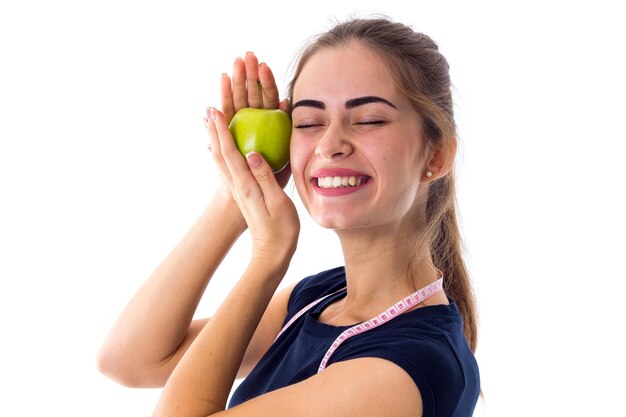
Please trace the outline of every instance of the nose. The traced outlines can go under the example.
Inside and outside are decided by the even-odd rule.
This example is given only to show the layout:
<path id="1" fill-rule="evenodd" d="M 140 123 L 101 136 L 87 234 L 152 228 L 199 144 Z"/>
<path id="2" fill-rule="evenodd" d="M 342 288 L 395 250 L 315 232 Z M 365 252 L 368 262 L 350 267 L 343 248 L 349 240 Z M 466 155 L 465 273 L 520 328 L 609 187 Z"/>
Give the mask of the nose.
<path id="1" fill-rule="evenodd" d="M 336 127 L 331 125 L 324 133 L 318 142 L 315 150 L 315 154 L 318 158 L 327 159 L 339 159 L 348 156 L 353 150 L 351 143 L 346 132 L 340 127 Z"/>

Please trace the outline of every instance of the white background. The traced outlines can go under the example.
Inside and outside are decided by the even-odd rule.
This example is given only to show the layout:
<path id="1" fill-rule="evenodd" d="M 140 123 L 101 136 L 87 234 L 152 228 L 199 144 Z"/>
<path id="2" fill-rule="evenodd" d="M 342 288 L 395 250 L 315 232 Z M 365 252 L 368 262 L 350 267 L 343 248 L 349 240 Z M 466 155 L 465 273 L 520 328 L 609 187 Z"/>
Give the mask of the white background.
<path id="1" fill-rule="evenodd" d="M 307 37 L 329 27 L 332 18 L 342 19 L 353 13 L 382 12 L 434 37 L 451 64 L 461 145 L 458 163 L 459 200 L 467 257 L 479 299 L 481 327 L 478 355 L 485 397 L 478 404 L 475 416 L 620 415 L 625 375 L 623 328 L 624 254 L 624 115 L 625 81 L 623 15 L 609 2 L 547 2 L 319 1 L 312 2 L 108 1 L 3 1 L 0 7 L 0 376 L 0 415 L 149 416 L 160 391 L 122 388 L 99 374 L 95 367 L 95 352 L 128 299 L 197 218 L 218 182 L 210 161 L 202 118 L 207 104 L 216 105 L 219 74 L 230 71 L 233 58 L 252 49 L 273 68 L 283 92 L 292 56 Z M 286 188 L 299 206 L 303 227 L 298 250 L 284 285 L 342 262 L 335 235 L 314 225 L 300 205 L 294 188 Z M 212 282 L 197 315 L 210 315 L 243 269 L 249 250 L 245 239 L 237 245 Z"/>

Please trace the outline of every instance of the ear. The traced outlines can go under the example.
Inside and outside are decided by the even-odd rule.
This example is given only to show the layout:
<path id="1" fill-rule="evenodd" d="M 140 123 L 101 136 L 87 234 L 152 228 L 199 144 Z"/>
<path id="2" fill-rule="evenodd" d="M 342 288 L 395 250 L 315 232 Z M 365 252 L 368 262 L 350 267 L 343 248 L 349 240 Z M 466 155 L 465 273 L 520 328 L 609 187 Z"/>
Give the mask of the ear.
<path id="1" fill-rule="evenodd" d="M 422 182 L 431 182 L 448 174 L 453 167 L 457 149 L 457 141 L 456 137 L 450 137 L 452 138 L 442 140 L 433 147 L 427 160 L 422 173 Z M 433 174 L 430 176 L 426 175 L 429 172 Z"/>

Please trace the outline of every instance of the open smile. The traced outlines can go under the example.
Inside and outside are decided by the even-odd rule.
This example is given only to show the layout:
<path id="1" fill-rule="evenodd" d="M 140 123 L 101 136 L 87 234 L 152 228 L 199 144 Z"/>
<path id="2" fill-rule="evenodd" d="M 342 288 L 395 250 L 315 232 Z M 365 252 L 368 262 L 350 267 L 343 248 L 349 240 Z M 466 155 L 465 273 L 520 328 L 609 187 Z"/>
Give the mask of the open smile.
<path id="1" fill-rule="evenodd" d="M 366 176 L 351 176 L 347 177 L 337 176 L 331 177 L 314 177 L 311 182 L 316 193 L 319 195 L 327 197 L 337 197 L 357 192 L 372 183 L 372 177 Z"/>

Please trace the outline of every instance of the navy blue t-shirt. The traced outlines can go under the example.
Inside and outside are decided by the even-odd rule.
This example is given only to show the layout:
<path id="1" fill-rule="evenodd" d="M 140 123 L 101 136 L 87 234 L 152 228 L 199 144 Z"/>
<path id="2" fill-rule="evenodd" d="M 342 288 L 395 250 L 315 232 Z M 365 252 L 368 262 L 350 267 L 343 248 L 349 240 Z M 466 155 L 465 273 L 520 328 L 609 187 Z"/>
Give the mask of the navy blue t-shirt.
<path id="1" fill-rule="evenodd" d="M 477 363 L 463 335 L 463 322 L 456 305 L 452 302 L 448 305 L 427 306 L 405 313 L 378 327 L 348 339 L 333 353 L 327 365 L 342 361 L 363 357 L 374 357 L 386 359 L 398 365 L 410 375 L 419 389 L 422 399 L 424 417 L 468 417 L 472 415 L 480 390 L 480 383 Z M 316 374 L 323 356 L 337 337 L 351 326 L 334 326 L 319 322 L 317 318 L 326 306 L 347 295 L 345 289 L 322 301 L 293 323 L 275 342 L 248 376 L 235 391 L 229 403 L 229 408 L 260 395 L 299 382 Z M 305 278 L 295 286 L 290 297 L 285 323 L 311 302 L 346 287 L 345 269 L 340 267 Z"/>

